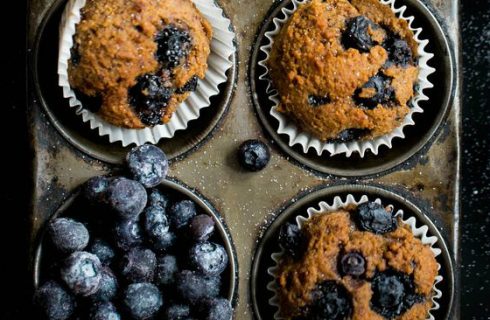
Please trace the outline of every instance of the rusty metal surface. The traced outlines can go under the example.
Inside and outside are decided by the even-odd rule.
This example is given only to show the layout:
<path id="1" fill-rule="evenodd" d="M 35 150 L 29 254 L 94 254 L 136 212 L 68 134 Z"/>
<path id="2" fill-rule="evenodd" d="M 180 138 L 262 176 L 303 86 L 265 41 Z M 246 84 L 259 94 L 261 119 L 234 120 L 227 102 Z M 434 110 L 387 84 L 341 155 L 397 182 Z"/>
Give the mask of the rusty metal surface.
<path id="1" fill-rule="evenodd" d="M 212 136 L 198 149 L 171 163 L 170 175 L 195 188 L 214 204 L 225 220 L 235 243 L 240 268 L 239 283 L 239 298 L 235 319 L 253 319 L 249 295 L 249 278 L 254 250 L 265 225 L 274 217 L 278 209 L 302 192 L 321 185 L 330 185 L 342 182 L 377 184 L 401 193 L 408 193 L 418 200 L 418 205 L 427 209 L 446 240 L 456 264 L 456 298 L 453 308 L 453 319 L 459 319 L 459 295 L 458 268 L 460 264 L 459 247 L 459 181 L 460 93 L 459 86 L 446 123 L 430 148 L 395 171 L 382 175 L 361 179 L 351 179 L 316 174 L 290 160 L 265 133 L 254 111 L 247 83 L 247 72 L 251 49 L 256 33 L 272 2 L 263 0 L 219 0 L 219 4 L 223 7 L 235 27 L 239 49 L 238 59 L 239 69 L 237 84 L 229 111 Z M 32 143 L 35 154 L 33 166 L 35 190 L 32 199 L 32 250 L 44 221 L 53 213 L 77 186 L 91 176 L 111 172 L 118 167 L 98 161 L 79 151 L 64 139 L 49 121 L 33 88 L 31 63 L 29 103 Z M 235 158 L 236 149 L 241 142 L 250 138 L 260 138 L 267 141 L 272 150 L 272 160 L 266 169 L 258 173 L 245 172 L 239 166 Z M 433 5 L 446 24 L 448 32 L 452 39 L 454 52 L 459 58 L 458 0 L 432 0 Z M 31 0 L 29 22 L 28 45 L 32 53 L 38 27 L 54 0 Z M 57 48 L 52 48 L 55 55 Z"/>

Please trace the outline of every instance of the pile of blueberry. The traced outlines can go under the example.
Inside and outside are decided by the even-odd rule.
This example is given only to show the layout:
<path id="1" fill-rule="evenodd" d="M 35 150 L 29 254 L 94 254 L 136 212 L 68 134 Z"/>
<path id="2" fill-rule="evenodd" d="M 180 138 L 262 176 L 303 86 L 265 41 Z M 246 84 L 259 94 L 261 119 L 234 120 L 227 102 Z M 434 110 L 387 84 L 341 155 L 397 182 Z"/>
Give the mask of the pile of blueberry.
<path id="1" fill-rule="evenodd" d="M 365 275 L 366 269 L 366 260 L 360 252 L 340 252 L 338 259 L 338 270 L 341 276 L 348 276 L 359 279 L 370 281 L 373 293 L 370 304 L 372 309 L 385 318 L 392 319 L 401 315 L 416 303 L 423 302 L 426 298 L 416 293 L 413 277 L 390 269 L 382 272 L 377 272 L 372 279 L 367 279 Z M 350 316 L 352 309 L 352 298 L 342 284 L 331 280 L 327 280 L 317 285 L 316 289 L 312 293 L 312 303 L 303 310 L 303 315 L 294 320 L 318 320 L 323 319 L 342 320 Z M 374 202 L 366 202 L 359 205 L 353 213 L 358 229 L 378 234 L 383 234 L 394 231 L 397 227 L 397 220 L 391 212 L 386 210 L 382 205 Z M 285 251 L 291 258 L 296 260 L 300 259 L 305 251 L 307 240 L 296 224 L 286 223 L 281 228 L 279 235 L 279 243 Z"/>
<path id="2" fill-rule="evenodd" d="M 47 226 L 48 241 L 44 250 L 51 252 L 49 261 L 43 263 L 48 279 L 35 291 L 34 302 L 41 318 L 52 320 L 79 319 L 102 320 L 136 319 L 174 319 L 231 320 L 232 308 L 229 301 L 223 297 L 226 290 L 221 277 L 228 266 L 229 258 L 226 250 L 220 243 L 220 236 L 215 233 L 215 222 L 211 216 L 199 213 L 195 203 L 171 192 L 164 192 L 157 187 L 167 175 L 168 165 L 167 156 L 158 148 L 148 144 L 131 150 L 127 157 L 127 169 L 131 178 L 101 176 L 92 178 L 85 183 L 79 200 L 82 205 L 74 204 L 69 209 L 82 211 L 77 219 L 62 217 L 51 220 Z"/>

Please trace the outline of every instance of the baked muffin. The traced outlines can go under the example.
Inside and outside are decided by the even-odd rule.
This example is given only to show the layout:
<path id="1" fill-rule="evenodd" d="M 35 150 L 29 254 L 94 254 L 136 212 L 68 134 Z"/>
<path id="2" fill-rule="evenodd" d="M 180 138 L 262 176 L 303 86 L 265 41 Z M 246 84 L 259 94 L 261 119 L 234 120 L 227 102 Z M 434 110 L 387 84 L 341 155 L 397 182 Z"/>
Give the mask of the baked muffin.
<path id="1" fill-rule="evenodd" d="M 332 212 L 321 213 L 306 221 L 301 230 L 295 225 L 288 224 L 282 227 L 280 241 L 286 252 L 278 267 L 278 294 L 281 307 L 281 314 L 288 319 L 342 319 L 367 320 L 381 319 L 425 320 L 432 306 L 433 286 L 439 269 L 433 251 L 414 236 L 409 226 L 399 222 L 392 214 L 392 207 L 385 208 L 376 202 L 367 202 L 356 206 L 352 206 Z"/>
<path id="2" fill-rule="evenodd" d="M 168 122 L 178 106 L 196 87 L 199 78 L 203 79 L 207 68 L 207 59 L 210 53 L 210 43 L 212 36 L 212 30 L 210 25 L 190 0 L 88 0 L 82 11 L 82 18 L 76 29 L 71 57 L 68 68 L 69 82 L 83 106 L 99 114 L 108 122 L 117 126 L 131 128 L 142 128 Z"/>
<path id="3" fill-rule="evenodd" d="M 300 128 L 323 141 L 331 142 L 372 139 L 389 133 L 401 124 L 410 110 L 410 100 L 414 94 L 414 86 L 418 77 L 417 55 L 417 44 L 407 22 L 396 17 L 390 8 L 376 0 L 314 0 L 298 7 L 275 38 L 268 63 L 273 84 L 278 91 L 280 102 L 278 110 L 294 120 Z"/>

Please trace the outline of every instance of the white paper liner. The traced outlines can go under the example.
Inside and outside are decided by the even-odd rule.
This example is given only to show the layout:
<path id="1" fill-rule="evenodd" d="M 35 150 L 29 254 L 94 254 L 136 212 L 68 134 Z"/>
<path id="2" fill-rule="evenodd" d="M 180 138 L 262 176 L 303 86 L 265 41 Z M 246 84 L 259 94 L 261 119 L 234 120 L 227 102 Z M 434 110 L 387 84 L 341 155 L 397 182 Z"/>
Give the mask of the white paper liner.
<path id="1" fill-rule="evenodd" d="M 364 195 L 357 201 L 353 195 L 349 194 L 344 201 L 338 196 L 335 197 L 331 205 L 323 201 L 318 204 L 318 208 L 312 207 L 307 209 L 307 217 L 299 215 L 296 218 L 296 223 L 300 229 L 312 216 L 328 212 L 332 212 L 350 205 L 356 205 L 369 201 L 368 196 Z M 274 296 L 269 300 L 269 304 L 277 308 L 277 310 L 274 315 L 274 319 L 278 320 L 282 320 L 287 318 L 281 317 L 279 295 L 279 287 L 276 280 L 279 275 L 279 266 L 286 253 L 281 245 L 281 251 L 271 255 L 272 259 L 276 264 L 268 269 L 268 274 L 274 278 L 267 286 L 268 290 L 274 293 Z M 415 217 L 410 217 L 404 221 L 403 216 L 403 210 L 399 209 L 394 215 L 400 218 L 401 222 L 409 226 L 414 236 L 420 239 L 424 245 L 429 245 L 436 258 L 443 251 L 435 246 L 438 240 L 437 236 L 432 236 L 428 235 L 429 228 L 425 225 L 418 227 L 416 226 L 417 222 Z M 442 292 L 435 286 L 443 280 L 442 275 L 437 275 L 433 287 L 433 294 L 431 299 L 433 303 L 428 315 L 427 320 L 435 320 L 431 312 L 440 308 L 439 304 L 436 300 L 442 298 Z M 378 197 L 373 201 L 382 205 L 381 201 Z M 439 270 L 442 268 L 438 262 L 437 269 Z M 391 204 L 388 206 L 394 208 Z"/>
<path id="2" fill-rule="evenodd" d="M 320 157 L 324 151 L 328 151 L 331 156 L 345 153 L 346 157 L 350 157 L 353 153 L 357 153 L 363 158 L 368 149 L 375 155 L 377 155 L 380 147 L 384 145 L 391 149 L 393 138 L 405 138 L 404 127 L 415 124 L 413 118 L 413 114 L 418 113 L 423 113 L 423 109 L 419 106 L 419 102 L 430 100 L 423 92 L 426 89 L 433 88 L 433 84 L 428 80 L 428 76 L 437 70 L 427 65 L 428 61 L 434 57 L 434 54 L 424 51 L 429 41 L 420 38 L 422 28 L 416 28 L 412 27 L 412 22 L 416 19 L 412 16 L 404 16 L 407 6 L 396 7 L 395 0 L 378 0 L 383 4 L 389 6 L 398 18 L 408 21 L 409 29 L 413 31 L 414 35 L 414 39 L 418 45 L 417 57 L 418 59 L 419 75 L 417 81 L 418 85 L 414 96 L 411 100 L 412 107 L 400 126 L 390 133 L 371 140 L 364 141 L 338 142 L 329 142 L 323 141 L 308 133 L 301 130 L 294 121 L 285 114 L 277 111 L 280 101 L 278 93 L 273 87 L 273 83 L 269 75 L 269 70 L 267 64 L 274 41 L 274 37 L 278 34 L 289 18 L 298 8 L 301 5 L 308 2 L 310 0 L 291 0 L 294 7 L 292 10 L 286 8 L 281 9 L 283 17 L 277 17 L 273 18 L 274 30 L 266 32 L 265 36 L 270 42 L 259 49 L 266 54 L 266 58 L 257 63 L 267 71 L 258 78 L 267 81 L 267 91 L 269 98 L 274 104 L 270 111 L 271 116 L 279 121 L 279 126 L 277 132 L 288 136 L 288 143 L 291 148 L 296 144 L 301 145 L 304 153 L 307 153 L 312 147 Z"/>
<path id="3" fill-rule="evenodd" d="M 181 103 L 168 123 L 144 129 L 132 129 L 115 126 L 107 122 L 97 114 L 83 108 L 81 103 L 76 97 L 74 92 L 71 88 L 68 79 L 68 62 L 70 58 L 76 26 L 81 20 L 80 12 L 87 0 L 70 0 L 66 6 L 61 20 L 58 65 L 59 86 L 63 87 L 63 96 L 69 99 L 69 104 L 82 118 L 83 122 L 89 122 L 91 129 L 97 129 L 100 136 L 107 135 L 111 143 L 119 141 L 125 146 L 132 144 L 141 145 L 145 143 L 157 143 L 160 139 L 173 137 L 176 131 L 186 129 L 189 121 L 199 118 L 201 109 L 210 106 L 210 97 L 219 94 L 218 86 L 227 80 L 226 71 L 232 67 L 231 57 L 235 52 L 234 40 L 235 36 L 232 30 L 230 20 L 224 17 L 222 9 L 212 0 L 193 0 L 198 10 L 212 24 L 213 36 L 211 43 L 211 50 L 208 60 L 208 67 L 204 79 L 199 79 L 196 91 L 191 93 L 187 99 Z"/>

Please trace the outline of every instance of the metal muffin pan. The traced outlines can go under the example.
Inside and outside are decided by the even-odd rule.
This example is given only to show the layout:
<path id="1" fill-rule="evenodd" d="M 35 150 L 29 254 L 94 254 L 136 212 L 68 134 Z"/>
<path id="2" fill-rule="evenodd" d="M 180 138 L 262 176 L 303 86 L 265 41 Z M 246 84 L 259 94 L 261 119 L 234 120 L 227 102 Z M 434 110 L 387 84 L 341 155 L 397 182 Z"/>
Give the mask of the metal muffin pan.
<path id="1" fill-rule="evenodd" d="M 417 219 L 417 226 L 425 225 L 429 227 L 428 236 L 437 236 L 438 240 L 435 246 L 441 249 L 442 253 L 438 258 L 441 268 L 439 274 L 443 276 L 443 280 L 437 287 L 444 293 L 440 301 L 441 309 L 431 312 L 436 319 L 448 319 L 450 314 L 454 296 L 454 278 L 453 261 L 445 240 L 434 222 L 431 213 L 420 207 L 416 204 L 417 200 L 406 195 L 402 195 L 385 188 L 361 184 L 357 185 L 342 184 L 328 187 L 321 186 L 308 191 L 288 203 L 285 207 L 280 209 L 278 215 L 270 224 L 260 240 L 255 253 L 250 283 L 251 298 L 257 319 L 272 319 L 277 309 L 269 304 L 268 300 L 272 297 L 272 293 L 266 288 L 268 283 L 273 279 L 266 270 L 275 264 L 271 257 L 272 253 L 279 252 L 280 248 L 277 240 L 280 227 L 287 222 L 294 223 L 297 216 L 306 214 L 306 210 L 310 207 L 317 207 L 319 202 L 324 201 L 332 204 L 334 196 L 339 196 L 344 199 L 349 194 L 353 194 L 357 200 L 364 194 L 373 199 L 380 198 L 384 204 L 392 204 L 396 210 L 400 209 L 404 210 L 404 219 L 412 216 Z"/>
<path id="2" fill-rule="evenodd" d="M 333 174 L 339 176 L 360 176 L 376 174 L 387 171 L 403 163 L 422 150 L 427 145 L 426 150 L 434 140 L 434 136 L 439 132 L 442 124 L 446 119 L 453 100 L 455 90 L 454 67 L 455 59 L 450 47 L 450 42 L 437 18 L 425 4 L 418 0 L 397 1 L 397 5 L 403 4 L 407 6 L 406 16 L 415 16 L 414 26 L 423 28 L 422 39 L 431 39 L 425 51 L 434 53 L 435 57 L 429 61 L 429 65 L 435 68 L 436 72 L 429 77 L 435 88 L 424 91 L 430 100 L 420 103 L 424 113 L 414 115 L 415 125 L 406 127 L 404 131 L 406 135 L 405 139 L 395 138 L 391 149 L 385 146 L 381 147 L 378 155 L 367 152 L 365 157 L 361 158 L 357 152 L 347 159 L 344 154 L 332 156 L 326 151 L 319 157 L 312 148 L 305 154 L 300 146 L 296 145 L 289 147 L 288 136 L 277 134 L 278 122 L 269 114 L 272 104 L 266 92 L 267 80 L 258 79 L 266 70 L 257 63 L 265 58 L 265 54 L 260 50 L 261 46 L 269 43 L 265 33 L 274 29 L 273 19 L 276 17 L 283 18 L 282 8 L 293 9 L 293 4 L 291 0 L 276 2 L 269 12 L 260 29 L 254 45 L 249 66 L 249 80 L 254 105 L 261 121 L 267 131 L 281 148 L 285 152 L 301 164 L 311 169 L 324 174 Z"/>
<path id="3" fill-rule="evenodd" d="M 387 192 L 386 199 L 395 193 L 406 198 L 430 218 L 445 241 L 451 258 L 454 278 L 453 286 L 443 293 L 444 300 L 454 294 L 453 302 L 448 301 L 444 308 L 451 309 L 449 319 L 459 319 L 460 217 L 459 204 L 460 124 L 459 49 L 458 0 L 396 0 L 413 10 L 431 38 L 431 51 L 440 55 L 433 59 L 440 74 L 432 81 L 438 86 L 430 91 L 431 101 L 413 130 L 424 123 L 424 116 L 431 118 L 413 136 L 418 138 L 409 144 L 410 139 L 400 140 L 391 151 L 383 150 L 379 156 L 360 159 L 328 156 L 319 162 L 308 155 L 304 156 L 311 164 L 298 160 L 281 145 L 283 141 L 267 128 L 259 112 L 266 107 L 256 101 L 262 97 L 255 92 L 263 89 L 261 83 L 253 83 L 253 63 L 258 36 L 277 6 L 287 5 L 288 1 L 240 0 L 216 0 L 235 27 L 238 51 L 233 61 L 235 65 L 229 75 L 230 79 L 222 88 L 222 92 L 187 130 L 179 132 L 174 139 L 162 141 L 159 145 L 171 156 L 170 173 L 172 181 L 180 181 L 192 191 L 204 197 L 210 205 L 218 211 L 225 222 L 235 245 L 236 261 L 241 267 L 235 281 L 237 301 L 234 319 L 243 320 L 260 319 L 261 314 L 255 315 L 252 296 L 253 258 L 258 249 L 258 242 L 279 212 L 293 201 L 312 191 L 341 184 L 358 184 L 378 186 Z M 56 83 L 57 28 L 60 12 L 65 0 L 29 0 L 28 21 L 29 76 L 28 89 L 28 126 L 33 154 L 32 166 L 31 239 L 32 273 L 39 275 L 37 255 L 39 240 L 45 223 L 73 193 L 90 176 L 116 173 L 126 150 L 91 131 L 68 108 Z M 271 149 L 271 162 L 262 172 L 254 173 L 244 171 L 237 162 L 236 152 L 241 141 L 254 138 L 266 142 Z"/>
<path id="4" fill-rule="evenodd" d="M 226 225 L 217 211 L 206 199 L 177 180 L 165 180 L 158 188 L 182 198 L 191 200 L 197 204 L 199 211 L 212 217 L 216 224 L 217 235 L 221 241 L 219 241 L 225 248 L 229 257 L 229 265 L 225 271 L 223 278 L 223 284 L 226 289 L 226 297 L 235 305 L 237 301 L 238 275 L 238 266 L 235 249 L 230 233 Z M 47 264 L 55 262 L 47 240 L 45 228 L 40 234 L 34 260 L 34 286 L 37 287 L 41 284 L 43 279 L 46 280 L 46 275 L 51 267 Z M 88 208 L 81 196 L 79 191 L 77 190 L 55 211 L 49 221 L 58 217 L 69 217 L 86 222 L 95 218 L 85 216 L 87 211 L 83 210 Z M 90 232 L 90 221 L 88 225 Z"/>

